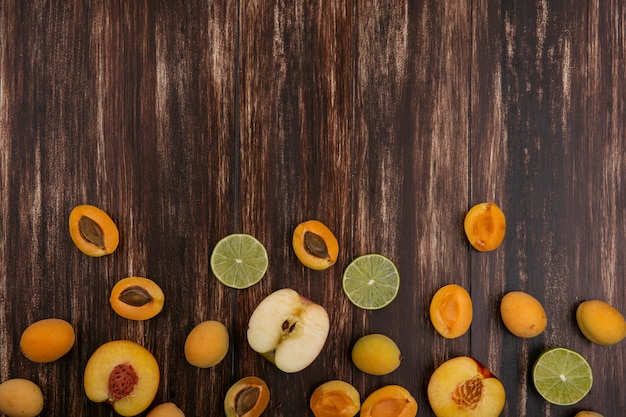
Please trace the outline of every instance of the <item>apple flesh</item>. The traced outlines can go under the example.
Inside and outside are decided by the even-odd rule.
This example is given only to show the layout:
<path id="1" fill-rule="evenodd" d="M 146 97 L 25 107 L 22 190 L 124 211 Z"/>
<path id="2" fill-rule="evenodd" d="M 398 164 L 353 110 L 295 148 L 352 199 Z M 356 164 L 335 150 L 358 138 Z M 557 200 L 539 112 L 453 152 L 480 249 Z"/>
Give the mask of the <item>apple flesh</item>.
<path id="1" fill-rule="evenodd" d="M 285 288 L 276 291 L 265 298 L 256 308 L 250 318 L 247 333 L 248 342 L 252 349 L 261 354 L 281 370 L 287 373 L 299 372 L 311 364 L 317 357 L 325 344 L 330 328 L 328 315 L 324 307 L 302 296 L 294 290 L 289 288 Z"/>

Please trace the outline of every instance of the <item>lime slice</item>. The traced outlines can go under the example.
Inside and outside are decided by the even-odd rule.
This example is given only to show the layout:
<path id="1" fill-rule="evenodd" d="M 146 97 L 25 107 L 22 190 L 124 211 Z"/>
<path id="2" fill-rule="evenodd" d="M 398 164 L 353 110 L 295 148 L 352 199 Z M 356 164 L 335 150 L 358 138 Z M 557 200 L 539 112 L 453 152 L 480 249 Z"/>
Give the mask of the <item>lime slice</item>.
<path id="1" fill-rule="evenodd" d="M 393 262 L 384 256 L 379 254 L 368 254 L 357 257 L 344 270 L 342 283 L 344 292 L 350 301 L 355 305 L 363 309 L 372 310 L 380 309 L 386 306 L 396 297 L 399 287 L 399 274 L 397 269 Z"/>
<path id="2" fill-rule="evenodd" d="M 591 389 L 593 381 L 592 370 L 585 358 L 578 353 L 569 349 L 560 347 L 545 350 L 538 358 L 533 367 L 533 381 L 538 393 L 549 402 L 558 405 L 572 405 L 583 399 Z"/>
<path id="3" fill-rule="evenodd" d="M 210 260 L 210 266 L 216 278 L 225 285 L 233 288 L 242 289 L 247 288 L 255 284 L 261 280 L 265 274 L 268 266 L 268 258 L 266 250 L 262 243 L 252 236 L 245 234 L 231 234 L 221 239 L 216 245 L 212 253 Z"/>

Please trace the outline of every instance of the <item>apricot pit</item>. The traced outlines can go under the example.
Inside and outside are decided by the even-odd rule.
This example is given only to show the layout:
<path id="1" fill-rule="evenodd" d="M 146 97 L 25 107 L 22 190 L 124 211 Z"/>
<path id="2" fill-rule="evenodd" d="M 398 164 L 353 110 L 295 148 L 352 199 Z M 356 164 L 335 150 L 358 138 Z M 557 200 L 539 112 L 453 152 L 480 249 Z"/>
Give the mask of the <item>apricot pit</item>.
<path id="1" fill-rule="evenodd" d="M 317 220 L 308 220 L 298 225 L 294 231 L 292 243 L 295 254 L 302 264 L 311 269 L 318 270 L 325 270 L 336 263 L 339 249 L 337 239 L 327 226 Z"/>
<path id="2" fill-rule="evenodd" d="M 332 380 L 324 383 L 317 387 L 313 393 L 310 400 L 310 407 L 315 417 L 353 417 L 360 409 L 360 397 L 359 393 L 354 386 L 344 381 L 338 380 Z"/>
<path id="3" fill-rule="evenodd" d="M 456 284 L 450 284 L 442 287 L 436 292 L 431 301 L 429 312 L 430 312 L 430 319 L 436 331 L 442 336 L 450 339 L 459 337 L 466 333 L 471 324 L 473 316 L 473 311 L 472 302 L 469 293 L 462 287 Z"/>
<path id="4" fill-rule="evenodd" d="M 269 388 L 263 380 L 255 376 L 248 376 L 239 380 L 229 388 L 226 394 L 224 402 L 224 406 L 226 417 L 259 417 L 269 404 L 270 394 Z"/>
<path id="5" fill-rule="evenodd" d="M 117 282 L 113 288 L 109 300 L 111 306 L 116 313 L 122 317 L 132 320 L 147 320 L 157 315 L 162 310 L 164 303 L 164 294 L 160 287 L 154 281 L 147 278 L 139 277 L 128 277 Z"/>
<path id="6" fill-rule="evenodd" d="M 107 213 L 99 208 L 92 205 L 78 205 L 72 210 L 69 217 L 69 229 L 70 235 L 74 243 L 80 251 L 89 256 L 94 257 L 99 257 L 113 253 L 117 249 L 119 242 L 119 232 L 117 226 Z"/>
<path id="7" fill-rule="evenodd" d="M 407 389 L 398 385 L 388 385 L 380 388 L 373 392 L 366 398 L 361 407 L 360 417 L 413 417 L 417 414 L 418 408 L 417 402 Z"/>
<path id="8" fill-rule="evenodd" d="M 464 229 L 467 237 L 471 245 L 478 251 L 490 251 L 494 250 L 500 245 L 504 238 L 506 229 L 506 219 L 504 214 L 500 208 L 493 202 L 485 202 L 476 205 L 471 208 L 466 215 L 464 222 Z"/>

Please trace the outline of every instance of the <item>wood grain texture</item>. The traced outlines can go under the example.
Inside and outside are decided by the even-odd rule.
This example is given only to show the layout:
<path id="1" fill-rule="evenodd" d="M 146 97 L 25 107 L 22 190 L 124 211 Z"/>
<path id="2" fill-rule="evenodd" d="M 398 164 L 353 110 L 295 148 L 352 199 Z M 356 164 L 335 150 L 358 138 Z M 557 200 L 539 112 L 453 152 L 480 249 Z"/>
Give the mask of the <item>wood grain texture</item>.
<path id="1" fill-rule="evenodd" d="M 626 313 L 625 262 L 626 175 L 626 80 L 626 7 L 619 2 L 499 1 L 302 1 L 80 1 L 59 2 L 0 0 L 0 380 L 26 376 L 41 385 L 47 402 L 42 415 L 113 416 L 114 412 L 85 398 L 81 381 L 88 356 L 104 341 L 121 338 L 136 340 L 155 352 L 163 375 L 155 403 L 174 400 L 189 416 L 220 415 L 226 389 L 239 378 L 254 374 L 266 380 L 273 394 L 265 416 L 312 416 L 307 403 L 316 386 L 332 378 L 351 381 L 363 397 L 386 383 L 406 386 L 419 402 L 419 416 L 432 416 L 425 390 L 431 373 L 444 360 L 457 355 L 473 355 L 500 377 L 508 393 L 504 416 L 572 416 L 581 409 L 593 409 L 611 417 L 626 413 L 626 400 L 619 389 L 626 380 L 626 345 L 596 346 L 586 341 L 575 325 L 574 311 L 580 301 L 599 297 Z M 313 365 L 298 374 L 283 374 L 253 351 L 246 342 L 247 319 L 264 295 L 288 286 L 327 307 L 332 325 L 327 345 Z M 532 385 L 530 367 L 542 349 L 560 344 L 586 355 L 596 374 L 591 394 L 575 407 L 554 407 L 542 400 Z M 342 269 L 359 254 L 382 252 L 396 263 L 402 276 L 398 299 L 381 311 L 367 312 L 353 307 L 341 291 Z M 270 264 L 266 278 L 257 285 L 239 292 L 220 285 L 210 271 L 209 258 L 216 241 L 233 231 L 253 234 L 267 246 Z M 95 260 L 77 251 L 66 230 L 69 213 L 76 204 L 95 204 L 109 213 L 121 230 L 121 245 L 113 255 Z M 51 364 L 32 364 L 19 351 L 19 335 L 32 321 L 55 316 L 72 322 L 79 338 L 70 354 Z M 163 312 L 147 322 L 131 322 L 115 315 L 107 301 L 115 281 L 133 275 L 150 277 L 159 283 L 167 296 Z M 428 304 L 437 288 L 455 282 L 471 291 L 475 318 L 469 333 L 456 340 L 441 339 L 429 323 Z M 315 217 L 333 229 L 341 245 L 338 263 L 321 273 L 302 267 L 291 249 L 291 235 L 297 223 Z M 533 339 L 518 339 L 505 330 L 498 315 L 499 299 L 509 290 L 526 290 L 544 303 L 549 320 L 547 332 Z M 184 338 L 195 324 L 208 319 L 221 320 L 231 332 L 231 348 L 223 363 L 212 369 L 195 369 L 183 357 Z M 495 200 L 507 214 L 507 238 L 497 251 L 482 254 L 469 248 L 461 225 L 471 204 Z M 397 341 L 405 359 L 398 371 L 383 377 L 364 376 L 350 361 L 351 344 L 366 332 L 386 333 Z"/>

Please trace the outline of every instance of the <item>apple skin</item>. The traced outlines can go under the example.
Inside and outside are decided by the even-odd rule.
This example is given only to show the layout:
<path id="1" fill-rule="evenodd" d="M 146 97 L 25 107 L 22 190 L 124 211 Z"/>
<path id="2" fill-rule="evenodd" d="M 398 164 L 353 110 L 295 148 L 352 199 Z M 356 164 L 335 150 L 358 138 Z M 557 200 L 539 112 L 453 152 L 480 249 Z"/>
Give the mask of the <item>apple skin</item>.
<path id="1" fill-rule="evenodd" d="M 284 372 L 289 373 L 299 372 L 311 364 L 317 357 L 322 350 L 328 336 L 330 327 L 328 314 L 322 306 L 302 296 L 294 290 L 289 288 L 283 288 L 270 294 L 257 306 L 250 318 L 247 333 L 247 338 L 251 348 L 262 355 Z"/>

